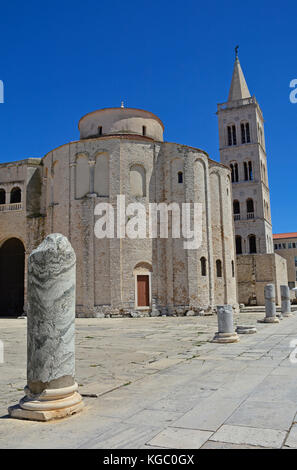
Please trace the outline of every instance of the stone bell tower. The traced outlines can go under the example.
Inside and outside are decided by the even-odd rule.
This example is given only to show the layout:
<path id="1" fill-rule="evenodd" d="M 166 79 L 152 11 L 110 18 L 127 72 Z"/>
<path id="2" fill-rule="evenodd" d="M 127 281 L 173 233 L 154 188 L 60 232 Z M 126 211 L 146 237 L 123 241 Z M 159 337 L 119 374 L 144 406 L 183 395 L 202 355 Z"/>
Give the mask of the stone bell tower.
<path id="1" fill-rule="evenodd" d="M 219 136 L 220 158 L 221 162 L 230 167 L 231 171 L 233 200 L 233 208 L 236 242 L 236 254 L 260 254 L 273 253 L 273 247 L 269 190 L 267 170 L 267 160 L 265 146 L 263 114 L 255 97 L 251 96 L 238 58 L 238 47 L 236 47 L 236 54 L 231 85 L 227 102 L 218 105 L 217 111 L 219 127 Z"/>

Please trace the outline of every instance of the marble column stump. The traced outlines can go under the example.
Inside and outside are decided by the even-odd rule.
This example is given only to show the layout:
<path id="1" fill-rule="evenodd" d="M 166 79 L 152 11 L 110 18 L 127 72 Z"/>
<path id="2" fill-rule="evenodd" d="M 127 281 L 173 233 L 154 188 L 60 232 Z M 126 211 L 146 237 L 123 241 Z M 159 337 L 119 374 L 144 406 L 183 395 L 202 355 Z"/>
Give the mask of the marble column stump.
<path id="1" fill-rule="evenodd" d="M 286 285 L 282 285 L 280 286 L 281 294 L 281 310 L 282 314 L 284 317 L 288 317 L 292 316 L 291 310 L 290 295 L 290 291 L 288 286 Z"/>
<path id="2" fill-rule="evenodd" d="M 25 396 L 20 400 L 19 405 L 8 408 L 10 417 L 38 421 L 46 421 L 71 415 L 81 410 L 84 406 L 81 395 L 77 392 L 78 386 L 75 380 L 75 294 L 76 270 L 76 259 L 74 251 L 67 238 L 60 234 L 51 234 L 30 254 L 28 262 L 28 299 L 27 352 L 27 385 L 25 389 Z"/>
<path id="3" fill-rule="evenodd" d="M 225 305 L 221 306 L 217 306 L 218 327 L 218 331 L 213 338 L 212 342 L 221 343 L 233 343 L 239 341 L 239 337 L 234 330 L 233 321 L 233 311 L 231 305 Z"/>
<path id="4" fill-rule="evenodd" d="M 276 317 L 275 293 L 275 288 L 274 284 L 267 284 L 264 289 L 265 303 L 265 318 L 262 320 L 258 320 L 259 323 L 279 323 L 280 320 Z"/>

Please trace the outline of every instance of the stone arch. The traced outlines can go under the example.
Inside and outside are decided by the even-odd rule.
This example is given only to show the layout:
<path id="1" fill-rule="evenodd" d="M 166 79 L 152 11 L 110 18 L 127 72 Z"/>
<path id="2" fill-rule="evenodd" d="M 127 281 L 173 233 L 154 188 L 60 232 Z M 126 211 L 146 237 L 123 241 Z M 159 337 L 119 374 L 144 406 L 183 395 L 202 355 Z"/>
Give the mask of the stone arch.
<path id="1" fill-rule="evenodd" d="M 250 254 L 254 254 L 257 253 L 256 240 L 256 236 L 254 234 L 250 234 L 248 237 L 249 247 L 249 252 Z"/>
<path id="2" fill-rule="evenodd" d="M 133 274 L 135 279 L 135 309 L 145 309 L 150 307 L 152 303 L 152 284 L 151 280 L 152 272 L 152 265 L 149 263 L 144 261 L 136 264 L 133 270 Z"/>
<path id="3" fill-rule="evenodd" d="M 2 205 L 6 204 L 6 192 L 4 188 L 0 188 L 0 205 Z"/>
<path id="4" fill-rule="evenodd" d="M 0 251 L 0 284 L 1 288 L 0 307 L 0 316 L 18 316 L 23 313 L 24 301 L 24 281 L 25 259 L 25 250 L 23 242 L 18 238 L 13 237 L 7 239 L 1 244 Z"/>
<path id="5" fill-rule="evenodd" d="M 136 196 L 140 196 L 145 197 L 146 195 L 146 171 L 143 165 L 137 163 L 130 165 L 130 189 L 131 195 Z"/>
<path id="6" fill-rule="evenodd" d="M 22 192 L 20 187 L 16 186 L 17 187 L 13 187 L 10 193 L 10 203 L 20 203 L 22 199 Z"/>
<path id="7" fill-rule="evenodd" d="M 98 153 L 95 157 L 94 185 L 94 192 L 99 196 L 104 196 L 109 197 L 109 158 L 107 153 L 103 152 L 102 153 Z"/>
<path id="8" fill-rule="evenodd" d="M 88 156 L 84 153 L 80 153 L 76 155 L 76 186 L 75 184 L 76 190 L 76 198 L 81 198 L 85 196 L 89 192 L 90 186 L 90 178 L 89 163 Z"/>

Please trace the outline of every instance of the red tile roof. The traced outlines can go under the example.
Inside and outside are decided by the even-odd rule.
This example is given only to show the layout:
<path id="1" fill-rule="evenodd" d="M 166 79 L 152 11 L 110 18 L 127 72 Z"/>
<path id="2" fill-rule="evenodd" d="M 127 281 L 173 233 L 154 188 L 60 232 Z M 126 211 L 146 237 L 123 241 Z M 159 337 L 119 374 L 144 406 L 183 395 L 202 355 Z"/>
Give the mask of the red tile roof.
<path id="1" fill-rule="evenodd" d="M 290 233 L 285 233 L 277 234 L 273 234 L 273 239 L 282 239 L 293 238 L 297 238 L 297 232 L 292 232 Z"/>

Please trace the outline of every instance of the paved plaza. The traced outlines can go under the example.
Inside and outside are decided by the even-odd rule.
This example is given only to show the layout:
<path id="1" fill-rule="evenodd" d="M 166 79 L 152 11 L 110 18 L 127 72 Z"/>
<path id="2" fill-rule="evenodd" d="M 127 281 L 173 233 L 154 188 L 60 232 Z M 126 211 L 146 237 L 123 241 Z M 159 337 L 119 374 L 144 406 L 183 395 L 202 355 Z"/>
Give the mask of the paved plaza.
<path id="1" fill-rule="evenodd" d="M 0 338 L 4 343 L 4 363 L 0 365 L 0 448 L 96 448 L 100 449 L 169 448 L 297 448 L 297 364 L 292 363 L 289 357 L 293 350 L 289 343 L 297 337 L 297 315 L 284 319 L 278 324 L 257 324 L 257 320 L 264 318 L 264 311 L 235 315 L 235 325 L 257 325 L 258 334 L 240 335 L 240 342 L 232 344 L 209 343 L 217 329 L 217 316 L 104 319 L 76 319 L 76 378 L 86 406 L 81 413 L 62 420 L 44 423 L 15 420 L 8 417 L 7 407 L 17 403 L 23 394 L 23 388 L 26 383 L 26 319 L 0 319 Z"/>

